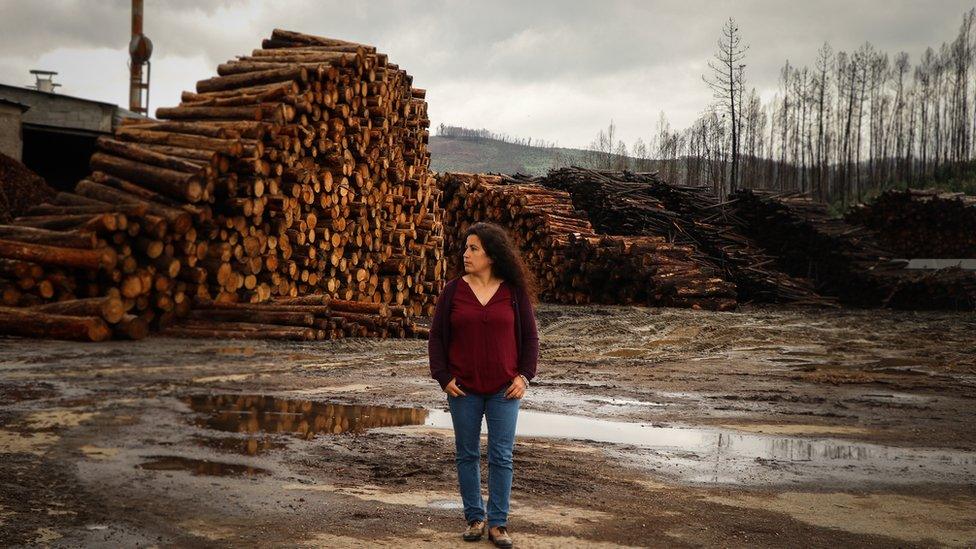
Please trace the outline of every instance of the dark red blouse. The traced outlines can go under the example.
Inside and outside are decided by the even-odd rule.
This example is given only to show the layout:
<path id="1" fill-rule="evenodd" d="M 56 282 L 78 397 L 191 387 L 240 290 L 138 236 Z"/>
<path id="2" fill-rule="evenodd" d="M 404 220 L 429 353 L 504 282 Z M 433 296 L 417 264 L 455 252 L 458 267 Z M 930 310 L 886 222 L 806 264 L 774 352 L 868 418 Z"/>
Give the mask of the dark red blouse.
<path id="1" fill-rule="evenodd" d="M 469 284 L 462 277 L 451 305 L 450 318 L 451 336 L 448 353 L 449 369 L 462 390 L 483 394 L 492 394 L 501 390 L 518 375 L 518 354 L 515 329 L 515 315 L 511 302 L 511 291 L 507 283 L 503 282 L 485 306 L 480 303 Z"/>

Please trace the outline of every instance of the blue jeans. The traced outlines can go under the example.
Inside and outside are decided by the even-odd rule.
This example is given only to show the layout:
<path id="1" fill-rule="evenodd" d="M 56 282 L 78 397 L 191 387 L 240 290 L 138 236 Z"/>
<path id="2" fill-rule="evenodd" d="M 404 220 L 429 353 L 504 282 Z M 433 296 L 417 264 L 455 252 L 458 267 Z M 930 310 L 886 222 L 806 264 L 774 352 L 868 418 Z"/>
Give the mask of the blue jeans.
<path id="1" fill-rule="evenodd" d="M 455 435 L 458 479 L 466 521 L 483 520 L 486 515 L 481 493 L 480 470 L 480 440 L 482 417 L 487 417 L 488 436 L 489 490 L 487 518 L 489 527 L 504 526 L 507 522 L 513 471 L 513 454 L 516 425 L 520 399 L 505 399 L 506 388 L 492 395 L 479 395 L 471 393 L 461 397 L 447 396 Z"/>

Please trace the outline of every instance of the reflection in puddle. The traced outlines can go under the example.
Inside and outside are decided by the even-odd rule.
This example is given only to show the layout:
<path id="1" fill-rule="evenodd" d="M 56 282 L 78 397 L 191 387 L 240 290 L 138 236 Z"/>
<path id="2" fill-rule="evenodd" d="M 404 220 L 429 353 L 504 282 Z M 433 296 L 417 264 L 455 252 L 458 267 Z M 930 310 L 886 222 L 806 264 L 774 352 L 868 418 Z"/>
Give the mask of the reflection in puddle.
<path id="1" fill-rule="evenodd" d="M 532 398 L 535 404 L 554 411 L 567 410 L 586 409 L 593 413 L 605 412 L 613 414 L 623 409 L 664 408 L 666 404 L 661 402 L 600 395 L 574 391 L 561 388 L 544 386 L 534 391 Z"/>
<path id="2" fill-rule="evenodd" d="M 717 427 L 693 428 L 667 427 L 524 410 L 518 415 L 517 434 L 521 437 L 547 437 L 622 445 L 604 449 L 609 453 L 694 482 L 721 483 L 839 482 L 900 483 L 941 482 L 955 484 L 976 484 L 976 453 L 939 449 L 893 447 L 850 440 L 753 433 Z M 309 439 L 318 434 L 360 433 L 372 428 L 423 425 L 448 430 L 452 428 L 450 413 L 444 410 L 348 405 L 256 395 L 196 395 L 183 400 L 197 415 L 195 421 L 199 427 L 248 435 L 252 438 L 226 438 L 208 442 L 212 447 L 254 455 L 278 447 L 271 434 L 278 433 Z M 586 406 L 600 405 L 589 401 Z"/>
<path id="3" fill-rule="evenodd" d="M 158 471 L 187 471 L 196 475 L 219 476 L 254 476 L 268 474 L 267 470 L 250 466 L 209 461 L 178 456 L 148 456 L 152 460 L 138 465 L 143 469 Z"/>
<path id="4" fill-rule="evenodd" d="M 201 446 L 205 446 L 220 451 L 237 453 L 250 456 L 254 456 L 262 454 L 270 450 L 285 448 L 287 445 L 282 442 L 275 442 L 269 437 L 247 438 L 234 438 L 230 437 L 222 438 L 201 438 L 194 439 L 195 443 Z"/>
<path id="5" fill-rule="evenodd" d="M 659 464 L 674 467 L 676 473 L 696 481 L 713 482 L 733 482 L 748 479 L 755 480 L 759 470 L 788 464 L 787 470 L 799 476 L 832 479 L 847 477 L 861 478 L 881 474 L 901 475 L 901 482 L 918 482 L 928 479 L 937 479 L 954 483 L 976 482 L 976 453 L 938 449 L 901 448 L 839 439 L 790 437 L 745 433 L 728 429 L 710 428 L 657 427 L 647 424 L 609 421 L 585 417 L 522 410 L 519 414 L 516 432 L 518 436 L 560 438 L 628 445 L 640 447 L 641 456 Z M 431 410 L 426 425 L 450 430 L 452 424 L 449 411 Z M 899 479 L 884 478 L 885 483 Z"/>
<path id="6" fill-rule="evenodd" d="M 203 414 L 196 422 L 198 426 L 222 431 L 242 433 L 287 433 L 307 440 L 319 434 L 359 433 L 371 428 L 423 424 L 427 418 L 428 410 L 421 408 L 395 408 L 376 406 L 347 405 L 300 400 L 285 399 L 259 395 L 197 395 L 185 398 L 184 402 L 195 412 Z"/>

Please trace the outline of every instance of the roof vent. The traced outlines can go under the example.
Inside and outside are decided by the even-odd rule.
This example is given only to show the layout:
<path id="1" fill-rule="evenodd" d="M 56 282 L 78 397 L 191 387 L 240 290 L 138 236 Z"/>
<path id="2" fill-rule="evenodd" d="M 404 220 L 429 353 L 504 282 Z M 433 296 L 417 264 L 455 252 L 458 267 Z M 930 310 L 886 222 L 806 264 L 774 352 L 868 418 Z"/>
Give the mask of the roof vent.
<path id="1" fill-rule="evenodd" d="M 60 87 L 61 84 L 53 82 L 53 77 L 58 74 L 58 72 L 42 70 L 30 70 L 30 73 L 34 75 L 36 79 L 34 86 L 28 86 L 29 88 L 48 93 L 54 93 L 56 87 Z"/>

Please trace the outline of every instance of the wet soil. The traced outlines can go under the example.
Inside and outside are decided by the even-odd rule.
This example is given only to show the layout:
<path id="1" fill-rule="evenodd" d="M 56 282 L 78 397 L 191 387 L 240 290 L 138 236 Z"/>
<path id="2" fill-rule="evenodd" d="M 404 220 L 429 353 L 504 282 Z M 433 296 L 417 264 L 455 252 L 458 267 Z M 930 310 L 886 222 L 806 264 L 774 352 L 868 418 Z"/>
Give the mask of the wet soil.
<path id="1" fill-rule="evenodd" d="M 748 308 L 734 313 L 619 307 L 541 306 L 538 312 L 541 349 L 539 376 L 522 402 L 509 526 L 518 547 L 728 546 L 972 546 L 976 541 L 976 317 L 972 314 Z M 350 340 L 308 344 L 154 339 L 93 345 L 0 338 L 0 545 L 103 546 L 222 546 L 267 545 L 348 547 L 483 546 L 459 541 L 463 523 L 453 464 L 453 439 L 443 394 L 428 376 L 425 340 Z"/>

